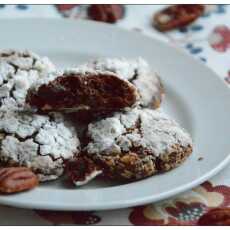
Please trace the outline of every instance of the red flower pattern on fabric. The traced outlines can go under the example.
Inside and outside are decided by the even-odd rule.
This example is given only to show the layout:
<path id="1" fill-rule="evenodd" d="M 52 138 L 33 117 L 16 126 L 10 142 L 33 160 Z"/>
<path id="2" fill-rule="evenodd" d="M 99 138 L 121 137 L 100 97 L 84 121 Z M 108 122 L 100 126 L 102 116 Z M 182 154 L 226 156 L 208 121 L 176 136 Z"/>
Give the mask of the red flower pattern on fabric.
<path id="1" fill-rule="evenodd" d="M 197 202 L 193 202 L 189 204 L 188 204 L 181 202 L 176 202 L 175 205 L 177 207 L 169 207 L 165 208 L 166 211 L 175 218 L 182 223 L 185 222 L 184 224 L 186 224 L 188 221 L 190 224 L 197 221 L 205 212 L 208 209 L 207 206 L 201 203 Z"/>
<path id="2" fill-rule="evenodd" d="M 59 211 L 50 211 L 42 210 L 38 210 L 34 212 L 39 215 L 42 218 L 48 221 L 54 225 L 68 224 L 85 225 L 92 225 L 97 223 L 100 222 L 101 218 L 93 214 L 93 212 L 81 212 L 75 211 L 71 212 Z"/>
<path id="3" fill-rule="evenodd" d="M 137 225 L 196 225 L 198 220 L 201 216 L 212 208 L 217 207 L 225 207 L 230 205 L 230 187 L 222 185 L 214 186 L 209 182 L 205 182 L 205 183 L 195 189 L 187 195 L 183 197 L 182 194 L 180 197 L 161 202 L 157 204 L 152 204 L 144 206 L 135 207 L 130 214 L 129 219 L 132 224 Z"/>
<path id="4" fill-rule="evenodd" d="M 230 31 L 229 27 L 225 26 L 226 25 L 223 25 L 215 27 L 209 38 L 209 43 L 213 49 L 219 52 L 226 52 L 230 47 Z"/>

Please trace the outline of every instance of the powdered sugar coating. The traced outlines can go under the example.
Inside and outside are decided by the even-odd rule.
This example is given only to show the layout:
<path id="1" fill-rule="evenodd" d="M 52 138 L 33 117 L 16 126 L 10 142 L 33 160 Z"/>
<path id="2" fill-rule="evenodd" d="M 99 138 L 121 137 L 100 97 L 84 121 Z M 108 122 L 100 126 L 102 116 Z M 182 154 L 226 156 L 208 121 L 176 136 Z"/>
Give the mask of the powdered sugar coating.
<path id="1" fill-rule="evenodd" d="M 3 162 L 13 162 L 16 164 L 32 168 L 33 171 L 38 174 L 41 180 L 46 180 L 55 179 L 63 173 L 63 161 L 72 157 L 79 152 L 80 144 L 75 129 L 69 124 L 65 122 L 64 118 L 52 116 L 22 114 L 17 112 L 8 112 L 4 113 L 1 113 L 0 124 L 1 142 L 0 147 L 1 145 L 0 160 Z"/>
<path id="2" fill-rule="evenodd" d="M 0 107 L 1 111 L 14 110 L 18 110 L 23 107 L 27 90 L 32 84 L 34 82 L 38 79 L 46 76 L 46 74 L 55 70 L 54 66 L 46 56 L 42 58 L 35 54 L 29 51 L 23 51 L 8 50 L 4 51 L 0 51 Z"/>
<path id="3" fill-rule="evenodd" d="M 42 85 L 46 85 L 50 83 L 50 82 L 63 75 L 63 72 L 61 70 L 58 70 L 48 73 L 46 77 L 44 78 L 40 78 L 38 79 L 34 82 L 33 83 L 30 88 L 30 89 L 37 90 L 38 90 L 38 88 Z"/>
<path id="4" fill-rule="evenodd" d="M 159 77 L 156 73 L 152 71 L 148 63 L 142 58 L 133 59 L 119 58 L 107 58 L 105 59 L 100 59 L 93 62 L 88 63 L 81 66 L 78 68 L 92 68 L 96 70 L 106 71 L 110 71 L 115 73 L 121 78 L 129 81 L 135 85 L 139 92 L 141 97 L 141 105 L 145 107 L 149 106 L 158 107 L 160 103 L 163 92 L 163 87 L 161 81 Z"/>
<path id="5" fill-rule="evenodd" d="M 86 148 L 88 154 L 108 154 L 126 152 L 132 152 L 132 148 L 139 148 L 149 151 L 154 157 L 175 151 L 174 147 L 176 144 L 185 148 L 193 145 L 190 135 L 173 120 L 163 113 L 157 110 L 145 109 L 135 109 L 126 113 L 118 113 L 111 117 L 89 124 L 88 129 L 88 136 L 90 140 Z"/>

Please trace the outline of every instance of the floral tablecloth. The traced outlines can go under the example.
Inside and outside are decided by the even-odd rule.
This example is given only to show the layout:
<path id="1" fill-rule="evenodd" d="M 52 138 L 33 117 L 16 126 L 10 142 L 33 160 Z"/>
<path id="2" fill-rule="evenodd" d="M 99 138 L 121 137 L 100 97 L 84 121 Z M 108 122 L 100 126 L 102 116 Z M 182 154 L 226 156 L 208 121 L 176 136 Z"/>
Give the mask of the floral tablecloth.
<path id="1" fill-rule="evenodd" d="M 200 216 L 213 207 L 223 207 L 230 206 L 230 165 L 216 176 L 198 187 L 179 196 L 175 197 L 156 203 L 132 208 L 110 211 L 72 212 L 48 211 L 38 210 L 40 211 L 29 210 L 0 206 L 0 225 L 84 225 L 195 225 Z M 159 5 L 125 5 L 125 17 L 118 22 L 113 26 L 119 26 L 131 30 L 135 30 L 141 33 L 167 41 L 189 53 L 195 58 L 199 60 L 214 70 L 224 82 L 230 86 L 230 5 L 210 5 L 206 7 L 205 14 L 194 23 L 185 28 L 166 33 L 157 32 L 151 25 L 152 16 L 155 11 L 163 7 Z M 51 5 L 0 5 L 0 18 L 27 17 L 68 17 L 77 19 L 86 17 L 86 10 L 87 6 L 79 5 L 70 5 L 72 6 L 60 5 L 58 7 Z M 225 133 L 222 138 L 227 138 Z"/>

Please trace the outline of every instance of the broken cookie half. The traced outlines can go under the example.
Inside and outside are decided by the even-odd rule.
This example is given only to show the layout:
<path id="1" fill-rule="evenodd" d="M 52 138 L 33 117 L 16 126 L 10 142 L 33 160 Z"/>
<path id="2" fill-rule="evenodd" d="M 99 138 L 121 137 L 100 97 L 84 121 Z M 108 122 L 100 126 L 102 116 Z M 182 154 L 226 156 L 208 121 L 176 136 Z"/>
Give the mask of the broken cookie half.
<path id="1" fill-rule="evenodd" d="M 148 62 L 140 57 L 135 59 L 117 58 L 108 58 L 95 60 L 91 62 L 85 64 L 85 68 L 87 66 L 96 70 L 105 71 L 109 71 L 114 73 L 120 77 L 121 79 L 126 80 L 133 84 L 137 89 L 140 96 L 140 107 L 148 107 L 153 109 L 157 109 L 160 105 L 162 101 L 164 94 L 164 88 L 161 80 L 158 74 L 154 71 L 152 69 Z"/>
<path id="2" fill-rule="evenodd" d="M 96 112 L 99 111 L 103 113 L 109 113 L 115 111 L 120 111 L 135 107 L 139 101 L 139 95 L 135 86 L 126 80 L 121 79 L 117 74 L 106 71 L 99 71 L 86 68 L 77 68 L 75 69 L 69 70 L 62 73 L 51 74 L 47 79 L 42 79 L 35 84 L 28 92 L 26 99 L 26 103 L 30 106 L 42 112 L 59 111 L 65 112 L 88 111 Z"/>

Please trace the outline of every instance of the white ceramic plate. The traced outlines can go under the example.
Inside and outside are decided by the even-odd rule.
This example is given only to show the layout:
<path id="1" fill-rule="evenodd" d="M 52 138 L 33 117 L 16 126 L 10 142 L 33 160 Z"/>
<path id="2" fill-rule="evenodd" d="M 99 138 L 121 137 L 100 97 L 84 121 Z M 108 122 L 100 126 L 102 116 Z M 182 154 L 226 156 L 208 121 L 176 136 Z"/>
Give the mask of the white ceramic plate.
<path id="1" fill-rule="evenodd" d="M 0 38 L 0 48 L 25 48 L 30 49 L 42 55 L 48 55 L 59 67 L 72 66 L 95 57 L 107 56 L 112 57 L 134 57 L 141 56 L 147 59 L 151 64 L 161 75 L 167 92 L 163 108 L 191 133 L 196 147 L 191 157 L 181 166 L 167 173 L 155 176 L 133 183 L 122 185 L 94 182 L 84 187 L 76 189 L 66 188 L 61 181 L 49 183 L 29 192 L 8 196 L 0 196 L 0 203 L 15 206 L 40 209 L 69 210 L 88 210 L 120 208 L 137 205 L 164 199 L 189 189 L 203 182 L 221 170 L 230 161 L 230 142 L 226 135 L 230 133 L 229 119 L 230 115 L 230 92 L 222 81 L 208 68 L 180 51 L 161 42 L 144 36 L 136 32 L 129 32 L 106 24 L 86 21 L 79 21 L 44 19 L 16 20 L 0 20 L 0 26 L 2 32 Z M 203 157 L 202 162 L 197 159 Z"/>

